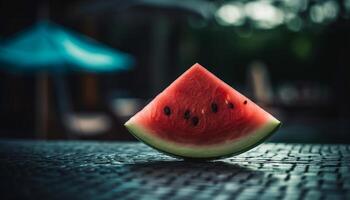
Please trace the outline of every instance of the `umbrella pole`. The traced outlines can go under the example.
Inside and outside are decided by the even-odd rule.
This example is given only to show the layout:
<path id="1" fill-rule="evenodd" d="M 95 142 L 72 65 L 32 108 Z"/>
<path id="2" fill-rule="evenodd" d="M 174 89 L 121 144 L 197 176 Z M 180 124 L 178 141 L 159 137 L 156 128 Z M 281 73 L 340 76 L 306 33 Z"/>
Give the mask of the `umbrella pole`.
<path id="1" fill-rule="evenodd" d="M 66 134 L 67 139 L 76 139 L 72 130 L 69 125 L 70 123 L 71 117 L 73 113 L 73 109 L 72 107 L 67 89 L 68 89 L 65 83 L 64 79 L 60 73 L 54 73 L 53 77 L 53 81 L 55 88 L 56 94 L 58 101 L 58 114 L 64 127 Z"/>
<path id="2" fill-rule="evenodd" d="M 47 139 L 48 124 L 49 110 L 49 105 L 48 78 L 48 74 L 44 72 L 37 74 L 36 80 L 37 94 L 37 98 L 36 103 L 37 101 L 36 110 L 36 132 L 37 138 L 42 139 Z"/>

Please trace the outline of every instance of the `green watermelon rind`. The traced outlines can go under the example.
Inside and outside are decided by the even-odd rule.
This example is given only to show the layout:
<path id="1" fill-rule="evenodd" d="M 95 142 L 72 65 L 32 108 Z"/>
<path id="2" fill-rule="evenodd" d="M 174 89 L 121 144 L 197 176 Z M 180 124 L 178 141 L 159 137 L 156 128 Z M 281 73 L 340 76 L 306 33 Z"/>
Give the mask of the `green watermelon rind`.
<path id="1" fill-rule="evenodd" d="M 264 125 L 256 130 L 250 133 L 248 133 L 244 136 L 233 141 L 229 141 L 225 144 L 221 143 L 212 145 L 200 146 L 179 144 L 174 142 L 168 141 L 155 136 L 150 131 L 138 124 L 130 122 L 129 121 L 124 124 L 129 131 L 133 135 L 139 140 L 144 143 L 157 150 L 173 157 L 186 159 L 205 160 L 221 159 L 237 155 L 247 151 L 255 147 L 263 142 L 268 138 L 275 132 L 276 132 L 281 125 L 281 122 L 276 119 L 272 117 Z"/>

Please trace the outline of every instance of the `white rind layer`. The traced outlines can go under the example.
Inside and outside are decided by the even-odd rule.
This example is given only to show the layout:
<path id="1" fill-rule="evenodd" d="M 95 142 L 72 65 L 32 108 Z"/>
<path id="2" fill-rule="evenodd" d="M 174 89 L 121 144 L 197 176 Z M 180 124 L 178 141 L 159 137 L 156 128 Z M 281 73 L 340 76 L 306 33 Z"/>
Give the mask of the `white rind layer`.
<path id="1" fill-rule="evenodd" d="M 237 139 L 228 141 L 221 143 L 210 145 L 193 145 L 183 144 L 165 140 L 158 137 L 149 130 L 141 125 L 134 122 L 133 118 L 124 124 L 126 127 L 135 137 L 156 149 L 175 156 L 190 158 L 200 158 L 204 159 L 209 158 L 217 158 L 231 156 L 239 154 L 248 150 L 254 147 L 262 142 L 270 136 L 281 124 L 278 120 L 271 116 L 266 123 L 256 130 L 241 137 Z"/>

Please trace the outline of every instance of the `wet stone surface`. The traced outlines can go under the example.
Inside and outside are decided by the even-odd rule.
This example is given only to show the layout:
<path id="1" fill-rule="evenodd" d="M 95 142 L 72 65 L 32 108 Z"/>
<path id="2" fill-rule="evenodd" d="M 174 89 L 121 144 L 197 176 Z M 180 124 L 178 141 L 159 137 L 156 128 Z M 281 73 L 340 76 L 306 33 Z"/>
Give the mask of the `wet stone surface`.
<path id="1" fill-rule="evenodd" d="M 140 143 L 96 142 L 40 142 L 18 141 L 0 141 L 0 173 L 2 193 L 2 199 L 231 199 L 235 198 L 246 199 L 350 199 L 350 145 L 305 145 L 275 144 L 269 143 L 261 145 L 250 151 L 235 157 L 211 162 L 190 162 L 166 156 Z"/>

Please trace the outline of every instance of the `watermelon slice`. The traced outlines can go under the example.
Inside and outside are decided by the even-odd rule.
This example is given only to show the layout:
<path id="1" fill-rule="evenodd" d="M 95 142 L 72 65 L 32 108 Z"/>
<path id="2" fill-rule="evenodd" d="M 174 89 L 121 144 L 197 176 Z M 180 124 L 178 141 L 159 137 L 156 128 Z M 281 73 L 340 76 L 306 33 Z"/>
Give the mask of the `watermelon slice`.
<path id="1" fill-rule="evenodd" d="M 275 118 L 244 96 L 219 79 L 199 64 L 195 64 L 156 97 L 144 108 L 125 123 L 126 127 L 135 137 L 154 148 L 167 154 L 184 158 L 214 159 L 226 157 L 239 154 L 250 149 L 259 144 L 280 127 L 280 121 Z"/>

